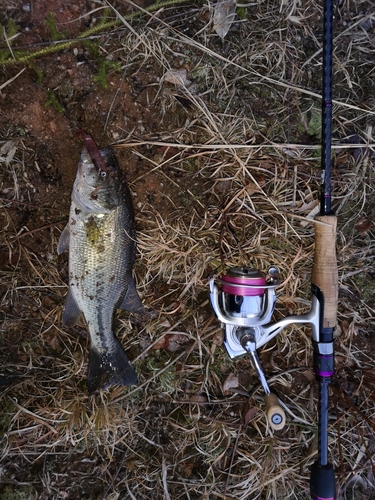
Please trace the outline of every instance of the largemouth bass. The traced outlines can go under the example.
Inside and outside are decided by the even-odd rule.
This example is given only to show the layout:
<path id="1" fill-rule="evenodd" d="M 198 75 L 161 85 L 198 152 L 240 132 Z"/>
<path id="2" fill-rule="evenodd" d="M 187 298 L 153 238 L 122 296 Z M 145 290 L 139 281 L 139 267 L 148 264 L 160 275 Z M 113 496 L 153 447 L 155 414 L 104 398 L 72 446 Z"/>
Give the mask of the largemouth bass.
<path id="1" fill-rule="evenodd" d="M 130 192 L 116 160 L 113 150 L 109 147 L 99 150 L 91 137 L 83 132 L 79 132 L 85 143 L 81 153 L 72 193 L 69 221 L 60 237 L 57 250 L 59 254 L 69 248 L 69 290 L 62 315 L 63 324 L 70 326 L 75 325 L 83 312 L 90 334 L 90 344 L 87 385 L 90 393 L 116 385 L 129 386 L 138 382 L 136 373 L 113 330 L 113 320 L 116 309 L 125 309 L 132 312 L 143 312 L 144 309 L 136 289 L 132 274 L 135 257 L 136 241 L 133 210 Z"/>

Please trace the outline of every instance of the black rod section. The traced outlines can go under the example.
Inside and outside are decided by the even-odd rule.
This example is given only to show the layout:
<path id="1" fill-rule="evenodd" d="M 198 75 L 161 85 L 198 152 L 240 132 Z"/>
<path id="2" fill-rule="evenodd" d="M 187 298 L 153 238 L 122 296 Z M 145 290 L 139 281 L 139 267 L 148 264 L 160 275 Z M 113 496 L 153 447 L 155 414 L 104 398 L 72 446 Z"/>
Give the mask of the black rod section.
<path id="1" fill-rule="evenodd" d="M 319 384 L 319 432 L 318 457 L 319 465 L 323 467 L 328 466 L 328 386 L 329 382 L 325 380 L 321 380 Z"/>
<path id="2" fill-rule="evenodd" d="M 322 107 L 322 139 L 321 162 L 321 194 L 320 215 L 331 215 L 331 146 L 332 124 L 332 35 L 333 13 L 333 4 L 332 0 L 325 0 L 324 5 L 324 27 L 323 50 L 323 84 Z"/>

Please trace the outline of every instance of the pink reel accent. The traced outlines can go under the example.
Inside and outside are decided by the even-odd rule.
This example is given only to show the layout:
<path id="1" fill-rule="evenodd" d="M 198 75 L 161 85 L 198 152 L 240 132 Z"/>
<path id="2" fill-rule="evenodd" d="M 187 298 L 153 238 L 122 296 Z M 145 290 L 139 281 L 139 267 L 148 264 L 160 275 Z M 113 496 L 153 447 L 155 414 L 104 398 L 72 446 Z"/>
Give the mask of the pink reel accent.
<path id="1" fill-rule="evenodd" d="M 266 285 L 266 277 L 235 277 L 227 275 L 222 276 L 222 281 L 228 283 L 229 285 L 222 284 L 222 291 L 231 295 L 252 296 L 260 296 L 264 294 L 265 290 L 264 288 L 258 288 L 257 285 Z M 247 286 L 240 286 L 245 285 Z"/>

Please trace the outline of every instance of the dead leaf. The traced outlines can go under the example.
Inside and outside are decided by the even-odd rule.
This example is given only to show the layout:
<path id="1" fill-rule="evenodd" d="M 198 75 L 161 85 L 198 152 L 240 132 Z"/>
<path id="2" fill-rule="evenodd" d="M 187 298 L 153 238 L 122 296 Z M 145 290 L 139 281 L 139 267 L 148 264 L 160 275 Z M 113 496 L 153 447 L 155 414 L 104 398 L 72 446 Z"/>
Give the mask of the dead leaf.
<path id="1" fill-rule="evenodd" d="M 227 373 L 228 373 L 228 372 L 230 368 L 227 366 L 223 364 L 219 366 L 219 368 L 220 372 L 224 374 Z"/>
<path id="2" fill-rule="evenodd" d="M 170 159 L 180 153 L 180 150 L 176 148 L 168 146 L 161 146 L 156 149 L 156 153 L 163 155 L 163 158 L 166 160 Z"/>
<path id="3" fill-rule="evenodd" d="M 257 408 L 252 406 L 251 405 L 250 400 L 248 399 L 245 404 L 242 411 L 241 417 L 243 425 L 247 426 L 252 419 L 253 419 L 257 412 Z"/>
<path id="4" fill-rule="evenodd" d="M 355 225 L 354 228 L 363 236 L 367 235 L 371 227 L 372 221 L 368 219 L 364 216 L 362 216 Z"/>
<path id="5" fill-rule="evenodd" d="M 120 396 L 123 393 L 124 389 L 122 386 L 119 386 L 115 388 L 110 392 L 109 397 L 110 400 L 113 400 Z"/>
<path id="6" fill-rule="evenodd" d="M 180 345 L 185 343 L 189 341 L 189 340 L 188 336 L 181 334 L 172 334 L 170 335 L 169 336 L 169 344 L 167 348 L 169 352 L 174 352 L 178 350 Z"/>
<path id="7" fill-rule="evenodd" d="M 314 370 L 309 369 L 302 372 L 302 374 L 309 382 L 313 382 L 315 379 L 315 375 L 313 371 Z"/>
<path id="8" fill-rule="evenodd" d="M 214 336 L 212 340 L 213 344 L 214 344 L 217 346 L 222 346 L 224 341 L 224 334 L 222 330 L 219 330 Z"/>
<path id="9" fill-rule="evenodd" d="M 213 19 L 214 29 L 223 41 L 228 32 L 234 20 L 236 8 L 236 0 L 219 0 L 216 4 L 214 8 L 214 12 Z"/>
<path id="10" fill-rule="evenodd" d="M 250 196 L 258 192 L 262 192 L 261 188 L 257 185 L 254 183 L 249 182 L 246 186 L 246 191 Z"/>
<path id="11" fill-rule="evenodd" d="M 305 19 L 302 17 L 289 15 L 287 19 L 294 23 L 301 25 L 303 20 Z"/>
<path id="12" fill-rule="evenodd" d="M 228 395 L 232 394 L 231 388 L 237 388 L 239 384 L 238 377 L 232 373 L 230 373 L 226 378 L 223 384 L 223 391 L 224 395 Z"/>
<path id="13" fill-rule="evenodd" d="M 340 323 L 341 328 L 342 331 L 345 335 L 349 329 L 350 324 L 348 320 L 344 319 L 341 323 L 341 325 Z"/>
<path id="14" fill-rule="evenodd" d="M 168 349 L 169 345 L 169 335 L 164 335 L 160 338 L 153 344 L 152 349 L 153 350 Z"/>
<path id="15" fill-rule="evenodd" d="M 312 219 L 318 214 L 320 210 L 320 206 L 319 201 L 316 205 L 306 216 L 307 219 Z M 305 227 L 311 223 L 307 220 L 302 220 L 300 224 L 301 224 L 302 227 Z"/>
<path id="16" fill-rule="evenodd" d="M 49 343 L 50 347 L 55 351 L 59 350 L 60 346 L 59 338 L 58 335 L 55 335 L 50 339 Z"/>
<path id="17" fill-rule="evenodd" d="M 187 87 L 192 83 L 187 77 L 187 71 L 184 67 L 180 69 L 173 69 L 169 70 L 165 73 L 163 78 L 164 82 L 172 83 L 173 84 L 177 86 L 183 86 Z"/>
<path id="18" fill-rule="evenodd" d="M 185 343 L 189 341 L 188 335 L 180 334 L 165 334 L 156 341 L 153 345 L 151 349 L 156 350 L 164 349 L 174 353 L 178 349 L 180 345 Z"/>
<path id="19" fill-rule="evenodd" d="M 6 165 L 9 165 L 12 161 L 14 157 L 17 150 L 19 140 L 8 140 L 10 141 L 5 142 L 0 149 L 0 162 L 5 162 Z"/>
<path id="20" fill-rule="evenodd" d="M 193 461 L 189 461 L 187 460 L 179 463 L 179 466 L 185 476 L 186 477 L 190 478 L 191 477 L 193 472 L 194 466 L 195 465 Z"/>
<path id="21" fill-rule="evenodd" d="M 200 406 L 206 406 L 208 402 L 208 399 L 206 395 L 202 394 L 195 394 L 197 395 L 193 395 L 190 399 L 190 402 L 198 404 Z"/>

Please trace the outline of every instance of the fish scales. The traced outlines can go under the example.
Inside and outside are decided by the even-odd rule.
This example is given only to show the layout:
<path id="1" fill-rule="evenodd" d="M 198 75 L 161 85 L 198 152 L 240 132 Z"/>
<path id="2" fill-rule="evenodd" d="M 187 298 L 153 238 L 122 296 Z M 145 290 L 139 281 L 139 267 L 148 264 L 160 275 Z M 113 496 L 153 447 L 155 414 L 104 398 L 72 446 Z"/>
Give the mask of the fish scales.
<path id="1" fill-rule="evenodd" d="M 112 149 L 106 148 L 99 151 L 106 164 L 105 174 L 95 163 L 85 147 L 82 151 L 73 190 L 69 221 L 60 238 L 58 249 L 58 254 L 69 247 L 69 290 L 62 317 L 64 325 L 74 326 L 83 312 L 90 334 L 90 347 L 88 373 L 88 388 L 91 393 L 115 384 L 130 385 L 137 383 L 136 373 L 115 334 L 113 327 L 114 314 L 117 308 L 126 309 L 133 312 L 143 312 L 143 306 L 137 293 L 132 274 L 135 256 L 136 244 L 133 210 L 129 190 L 122 176 Z"/>
<path id="2" fill-rule="evenodd" d="M 69 284 L 76 289 L 74 295 L 78 304 L 86 319 L 91 333 L 91 342 L 98 348 L 104 348 L 113 338 L 108 334 L 112 329 L 112 319 L 114 310 L 122 303 L 127 286 L 127 279 L 131 274 L 133 257 L 130 253 L 135 244 L 129 245 L 124 226 L 121 221 L 125 222 L 128 215 L 121 206 L 102 217 L 95 215 L 87 215 L 81 212 L 76 216 L 77 207 L 73 202 L 70 217 L 71 231 L 71 238 L 69 276 Z"/>

